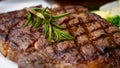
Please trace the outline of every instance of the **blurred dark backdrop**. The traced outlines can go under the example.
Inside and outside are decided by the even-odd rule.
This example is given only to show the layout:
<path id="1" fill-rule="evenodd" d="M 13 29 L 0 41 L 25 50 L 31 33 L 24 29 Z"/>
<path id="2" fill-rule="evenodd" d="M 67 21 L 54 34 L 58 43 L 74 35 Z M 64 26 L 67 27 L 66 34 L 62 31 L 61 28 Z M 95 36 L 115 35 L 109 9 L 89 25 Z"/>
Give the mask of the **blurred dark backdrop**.
<path id="1" fill-rule="evenodd" d="M 94 9 L 98 9 L 100 6 L 112 1 L 116 1 L 114 0 L 54 0 L 55 1 L 61 5 L 63 6 L 68 5 L 81 5 L 85 7 L 86 7 L 91 10 Z M 47 0 L 45 1 L 51 2 L 52 0 Z"/>

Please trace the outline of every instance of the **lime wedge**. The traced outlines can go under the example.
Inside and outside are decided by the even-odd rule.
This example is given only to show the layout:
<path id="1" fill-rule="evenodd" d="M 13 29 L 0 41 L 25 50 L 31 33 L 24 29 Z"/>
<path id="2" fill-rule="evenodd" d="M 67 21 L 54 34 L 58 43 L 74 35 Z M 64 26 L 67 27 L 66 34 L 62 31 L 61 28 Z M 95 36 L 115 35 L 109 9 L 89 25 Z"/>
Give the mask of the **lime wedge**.
<path id="1" fill-rule="evenodd" d="M 92 13 L 94 13 L 102 17 L 102 18 L 106 18 L 105 19 L 109 17 L 110 16 L 110 12 L 108 11 L 100 11 L 96 10 L 98 11 L 92 11 Z"/>

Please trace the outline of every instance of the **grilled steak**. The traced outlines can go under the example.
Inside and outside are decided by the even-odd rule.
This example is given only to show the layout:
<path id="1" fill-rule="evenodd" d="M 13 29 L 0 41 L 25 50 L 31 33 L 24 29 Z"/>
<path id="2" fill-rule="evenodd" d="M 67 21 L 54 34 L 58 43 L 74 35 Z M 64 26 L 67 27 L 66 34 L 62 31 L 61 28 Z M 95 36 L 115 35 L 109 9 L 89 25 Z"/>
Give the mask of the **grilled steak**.
<path id="1" fill-rule="evenodd" d="M 22 28 L 22 27 L 26 20 L 26 10 L 23 10 L 6 13 L 0 14 L 0 50 L 3 55 L 13 61 L 17 63 L 18 63 L 19 68 L 120 68 L 120 30 L 103 19 L 97 15 L 95 14 L 89 13 L 87 9 L 81 6 L 64 6 L 66 7 L 62 7 L 51 9 L 51 10 L 54 15 L 59 14 L 66 12 L 70 12 L 71 14 L 58 20 L 57 23 L 62 26 L 67 26 L 66 30 L 76 39 L 70 41 L 68 40 L 61 41 L 57 42 L 49 42 L 45 39 L 43 30 L 44 30 L 42 26 L 37 29 L 32 29 L 30 24 L 27 28 Z"/>

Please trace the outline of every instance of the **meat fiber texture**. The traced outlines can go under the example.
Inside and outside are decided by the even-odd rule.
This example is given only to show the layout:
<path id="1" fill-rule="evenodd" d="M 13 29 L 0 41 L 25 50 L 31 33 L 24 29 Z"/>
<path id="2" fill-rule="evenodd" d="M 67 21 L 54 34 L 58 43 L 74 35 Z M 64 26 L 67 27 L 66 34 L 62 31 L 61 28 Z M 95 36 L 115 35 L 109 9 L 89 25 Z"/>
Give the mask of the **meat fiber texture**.
<path id="1" fill-rule="evenodd" d="M 26 20 L 26 11 L 25 9 L 17 11 L 15 11 L 7 13 L 0 14 L 0 51 L 4 56 L 17 63 L 19 67 L 20 68 L 120 68 L 120 30 L 116 27 L 110 24 L 110 23 L 103 19 L 99 16 L 95 14 L 89 13 L 87 9 L 81 6 L 63 6 L 65 7 L 60 7 L 52 9 L 51 10 L 52 14 L 56 15 L 57 14 L 61 14 L 66 12 L 70 12 L 71 14 L 62 18 L 58 20 L 57 21 L 58 24 L 62 26 L 67 26 L 66 31 L 67 31 L 76 39 L 69 41 L 71 40 L 67 40 L 56 42 L 48 42 L 46 38 L 44 36 L 44 30 L 42 26 L 36 29 L 32 29 L 30 25 L 25 28 L 22 27 Z"/>

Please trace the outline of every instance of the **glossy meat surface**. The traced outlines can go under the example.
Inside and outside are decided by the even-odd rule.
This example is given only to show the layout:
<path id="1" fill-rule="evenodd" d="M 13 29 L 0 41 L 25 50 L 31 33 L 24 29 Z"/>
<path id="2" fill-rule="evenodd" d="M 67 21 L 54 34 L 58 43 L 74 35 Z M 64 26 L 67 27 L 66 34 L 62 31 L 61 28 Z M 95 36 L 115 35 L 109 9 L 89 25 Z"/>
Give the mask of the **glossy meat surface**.
<path id="1" fill-rule="evenodd" d="M 58 20 L 57 23 L 62 26 L 67 26 L 66 30 L 76 39 L 70 41 L 66 40 L 57 42 L 53 42 L 51 43 L 46 40 L 44 36 L 44 31 L 43 27 L 39 27 L 38 29 L 33 29 L 32 30 L 31 25 L 23 29 L 22 26 L 25 23 L 26 19 L 26 10 L 23 10 L 0 14 L 0 50 L 3 55 L 11 60 L 16 62 L 17 63 L 18 63 L 19 68 L 120 68 L 120 30 L 116 27 L 112 25 L 97 15 L 90 13 L 89 13 L 87 9 L 81 6 L 67 6 L 63 7 L 60 7 L 52 9 L 51 10 L 54 15 L 63 13 L 68 12 L 72 13 L 71 14 Z"/>

